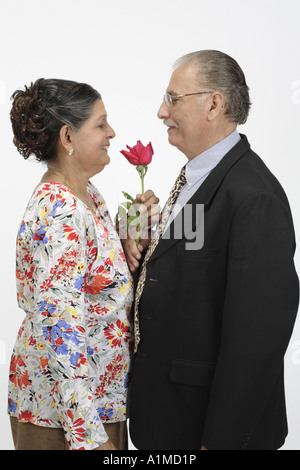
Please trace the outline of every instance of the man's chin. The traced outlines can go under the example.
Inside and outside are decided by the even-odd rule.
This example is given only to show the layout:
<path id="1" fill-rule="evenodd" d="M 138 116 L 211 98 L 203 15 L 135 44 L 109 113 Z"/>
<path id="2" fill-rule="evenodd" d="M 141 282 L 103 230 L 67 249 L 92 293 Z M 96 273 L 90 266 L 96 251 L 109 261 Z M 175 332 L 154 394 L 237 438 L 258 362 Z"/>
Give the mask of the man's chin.
<path id="1" fill-rule="evenodd" d="M 178 139 L 177 139 L 173 136 L 169 134 L 168 140 L 170 145 L 171 145 L 178 148 L 180 150 L 179 146 Z"/>
<path id="2" fill-rule="evenodd" d="M 174 128 L 168 130 L 168 139 L 170 144 L 174 146 L 178 146 L 176 144 L 176 142 L 177 141 L 175 133 L 176 129 Z"/>

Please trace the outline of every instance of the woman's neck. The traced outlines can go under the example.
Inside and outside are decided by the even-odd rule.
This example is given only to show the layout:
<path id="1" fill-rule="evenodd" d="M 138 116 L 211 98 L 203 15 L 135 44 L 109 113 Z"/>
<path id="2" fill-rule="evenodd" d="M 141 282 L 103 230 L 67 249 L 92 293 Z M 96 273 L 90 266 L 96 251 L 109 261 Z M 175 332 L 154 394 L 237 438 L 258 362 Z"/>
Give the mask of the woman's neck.
<path id="1" fill-rule="evenodd" d="M 48 182 L 52 181 L 64 184 L 67 187 L 73 192 L 78 195 L 87 196 L 87 187 L 89 180 L 88 178 L 84 178 L 81 174 L 80 176 L 76 175 L 71 171 L 67 171 L 57 166 L 53 165 L 49 165 L 48 168 L 41 181 L 44 182 Z"/>
<path id="2" fill-rule="evenodd" d="M 66 187 L 70 191 L 88 207 L 96 217 L 100 217 L 97 205 L 93 199 L 87 191 L 87 187 L 89 179 L 80 178 L 73 176 L 71 172 L 67 174 L 59 169 L 52 166 L 48 166 L 48 169 L 42 178 L 41 182 L 53 182 L 60 183 Z"/>

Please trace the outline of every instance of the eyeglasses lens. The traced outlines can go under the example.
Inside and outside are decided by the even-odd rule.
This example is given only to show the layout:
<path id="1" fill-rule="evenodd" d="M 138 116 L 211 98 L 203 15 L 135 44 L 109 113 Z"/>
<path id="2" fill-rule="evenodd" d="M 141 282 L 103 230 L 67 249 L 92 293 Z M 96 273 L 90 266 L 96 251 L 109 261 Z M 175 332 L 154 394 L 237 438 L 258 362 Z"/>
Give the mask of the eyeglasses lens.
<path id="1" fill-rule="evenodd" d="M 165 102 L 167 106 L 171 106 L 172 104 L 172 98 L 170 94 L 165 94 L 164 97 Z"/>

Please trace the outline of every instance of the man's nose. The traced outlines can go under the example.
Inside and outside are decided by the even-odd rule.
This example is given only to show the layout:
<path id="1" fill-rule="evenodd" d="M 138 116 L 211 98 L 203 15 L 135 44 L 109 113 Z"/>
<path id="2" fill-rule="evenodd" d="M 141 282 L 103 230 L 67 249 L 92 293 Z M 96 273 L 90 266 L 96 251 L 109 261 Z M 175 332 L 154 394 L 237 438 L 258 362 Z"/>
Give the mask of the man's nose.
<path id="1" fill-rule="evenodd" d="M 168 107 L 165 102 L 164 100 L 161 105 L 157 114 L 158 118 L 161 119 L 165 119 L 170 118 L 170 112 Z"/>

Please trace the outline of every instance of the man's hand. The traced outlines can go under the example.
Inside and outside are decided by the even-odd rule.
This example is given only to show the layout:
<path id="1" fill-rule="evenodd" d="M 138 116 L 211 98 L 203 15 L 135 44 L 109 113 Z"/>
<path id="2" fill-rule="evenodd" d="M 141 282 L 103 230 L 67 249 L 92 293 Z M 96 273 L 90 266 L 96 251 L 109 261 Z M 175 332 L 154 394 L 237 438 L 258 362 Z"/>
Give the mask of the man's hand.
<path id="1" fill-rule="evenodd" d="M 148 223 L 147 227 L 143 227 L 143 229 L 150 229 L 158 223 L 160 219 L 161 215 L 161 209 L 158 204 L 160 199 L 156 197 L 152 190 L 148 190 L 143 194 L 138 194 L 136 197 L 137 203 L 141 204 L 141 208 L 140 212 L 143 213 L 147 211 L 148 213 Z"/>
<path id="2" fill-rule="evenodd" d="M 143 194 L 138 194 L 136 197 L 137 202 L 141 205 L 140 213 L 145 213 L 147 210 L 147 217 L 142 218 L 147 222 L 145 226 L 141 228 L 141 239 L 137 248 L 136 244 L 136 240 L 132 238 L 122 239 L 122 244 L 130 271 L 134 273 L 139 267 L 142 256 L 141 253 L 149 246 L 151 239 L 151 233 L 148 231 L 159 222 L 161 217 L 161 209 L 158 204 L 159 200 L 150 189 Z"/>

